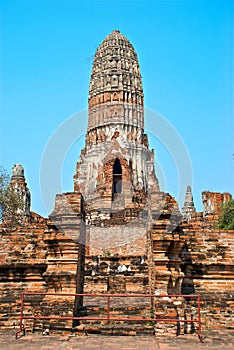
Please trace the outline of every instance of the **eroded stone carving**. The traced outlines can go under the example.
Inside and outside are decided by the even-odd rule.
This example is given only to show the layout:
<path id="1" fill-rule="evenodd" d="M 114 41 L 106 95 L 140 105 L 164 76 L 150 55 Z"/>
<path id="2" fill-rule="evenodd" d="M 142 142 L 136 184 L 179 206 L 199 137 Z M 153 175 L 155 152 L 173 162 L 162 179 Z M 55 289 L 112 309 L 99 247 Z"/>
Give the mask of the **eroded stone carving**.
<path id="1" fill-rule="evenodd" d="M 24 170 L 22 166 L 23 165 L 17 164 L 15 164 L 12 169 L 12 176 L 24 176 Z"/>

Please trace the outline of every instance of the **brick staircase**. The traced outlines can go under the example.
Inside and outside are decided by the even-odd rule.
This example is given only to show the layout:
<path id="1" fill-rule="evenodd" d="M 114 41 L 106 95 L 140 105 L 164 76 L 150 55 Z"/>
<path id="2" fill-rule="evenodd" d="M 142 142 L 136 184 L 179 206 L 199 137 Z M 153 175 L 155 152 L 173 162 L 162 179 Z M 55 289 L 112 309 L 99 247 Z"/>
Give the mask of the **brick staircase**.
<path id="1" fill-rule="evenodd" d="M 81 321 L 79 325 L 75 330 L 77 332 L 82 332 L 94 334 L 111 335 L 154 335 L 154 323 L 151 321 L 143 321 L 139 318 L 150 318 L 151 308 L 150 299 L 131 297 L 111 297 L 110 318 L 114 318 L 119 319 L 123 318 L 127 320 L 87 320 Z M 81 316 L 93 318 L 105 318 L 107 315 L 107 305 L 106 298 L 90 297 L 85 297 L 84 302 L 85 306 L 79 311 Z M 131 318 L 135 318 L 135 320 L 130 320 Z"/>
<path id="2" fill-rule="evenodd" d="M 120 256 L 116 254 L 116 256 L 86 256 L 85 271 L 85 279 L 84 292 L 97 294 L 101 293 L 116 294 L 130 294 L 133 296 L 137 293 L 144 294 L 149 293 L 149 276 L 147 256 Z M 154 324 L 150 321 L 122 321 L 91 320 L 82 322 L 79 327 L 83 332 L 108 335 L 145 335 L 154 334 Z M 151 310 L 151 302 L 149 298 L 144 297 L 111 297 L 110 306 L 110 317 L 121 318 L 140 318 L 145 317 L 150 318 Z M 83 307 L 80 311 L 82 316 L 103 318 L 107 316 L 107 297 L 85 297 Z"/>

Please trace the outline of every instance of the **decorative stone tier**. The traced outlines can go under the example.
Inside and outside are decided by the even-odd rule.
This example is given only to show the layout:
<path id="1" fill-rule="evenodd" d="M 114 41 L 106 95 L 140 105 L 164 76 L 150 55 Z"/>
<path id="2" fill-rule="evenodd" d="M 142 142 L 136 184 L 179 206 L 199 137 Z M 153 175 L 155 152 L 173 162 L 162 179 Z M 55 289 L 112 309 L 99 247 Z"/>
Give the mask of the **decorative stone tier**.
<path id="1" fill-rule="evenodd" d="M 134 139 L 134 134 L 138 141 L 143 142 L 144 127 L 143 92 L 139 66 L 137 55 L 131 43 L 118 31 L 113 31 L 110 35 L 109 34 L 98 48 L 94 58 L 92 72 L 90 81 L 89 102 L 89 117 L 88 121 L 87 144 L 102 142 L 110 139 L 114 133 L 115 129 L 128 139 Z M 112 133 L 108 132 L 108 128 L 113 129 Z"/>
<path id="2" fill-rule="evenodd" d="M 142 85 L 137 55 L 132 45 L 127 38 L 123 36 L 120 32 L 115 30 L 111 34 L 107 36 L 98 48 L 94 58 L 91 78 L 90 83 L 89 100 L 93 106 L 92 98 L 104 92 L 119 91 L 125 91 L 123 98 L 126 96 L 125 101 L 130 98 L 134 101 L 138 101 L 138 104 L 142 104 L 143 100 L 143 96 Z"/>

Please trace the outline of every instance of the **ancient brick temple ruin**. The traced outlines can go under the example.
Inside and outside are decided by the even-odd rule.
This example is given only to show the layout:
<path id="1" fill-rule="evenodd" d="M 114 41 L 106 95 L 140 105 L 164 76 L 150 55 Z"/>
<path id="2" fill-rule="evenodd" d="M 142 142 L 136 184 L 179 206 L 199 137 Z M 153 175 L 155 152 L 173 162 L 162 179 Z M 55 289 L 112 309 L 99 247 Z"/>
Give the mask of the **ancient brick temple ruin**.
<path id="1" fill-rule="evenodd" d="M 144 131 L 144 94 L 137 55 L 131 43 L 118 31 L 113 31 L 98 47 L 93 64 L 88 101 L 89 105 L 88 125 L 85 145 L 78 160 L 74 177 L 74 192 L 57 194 L 54 209 L 48 219 L 30 211 L 30 194 L 27 187 L 22 166 L 18 165 L 13 167 L 12 185 L 21 195 L 25 202 L 25 210 L 22 214 L 22 224 L 11 232 L 2 223 L 0 231 L 0 270 L 1 312 L 0 327 L 9 328 L 18 325 L 20 308 L 20 294 L 25 291 L 52 293 L 66 292 L 75 293 L 152 293 L 156 295 L 165 294 L 200 294 L 202 302 L 201 308 L 203 328 L 234 328 L 233 308 L 234 304 L 234 231 L 221 231 L 214 225 L 218 218 L 221 203 L 231 198 L 231 194 L 225 193 L 203 192 L 202 197 L 205 211 L 197 213 L 194 205 L 191 187 L 187 187 L 185 202 L 181 213 L 175 199 L 169 194 L 161 191 L 154 170 L 154 152 L 149 147 L 148 138 Z M 27 303 L 28 313 L 33 302 L 34 313 L 59 314 L 77 314 L 80 309 L 86 310 L 85 300 L 75 300 L 70 297 L 57 298 L 50 295 L 36 296 Z M 160 299 L 153 304 L 154 313 L 166 317 L 193 317 L 194 310 L 189 310 L 189 300 L 183 297 L 175 300 L 171 298 Z M 178 326 L 159 325 L 158 333 L 173 332 L 178 333 Z M 35 328 L 52 327 L 53 323 L 41 323 L 30 325 Z M 138 302 L 138 312 L 144 312 L 144 300 L 141 306 Z M 180 331 L 186 332 L 187 325 L 182 325 Z M 66 328 L 68 323 L 60 323 L 60 327 Z M 121 308 L 116 307 L 115 312 L 124 312 Z M 134 312 L 133 304 L 129 311 Z"/>

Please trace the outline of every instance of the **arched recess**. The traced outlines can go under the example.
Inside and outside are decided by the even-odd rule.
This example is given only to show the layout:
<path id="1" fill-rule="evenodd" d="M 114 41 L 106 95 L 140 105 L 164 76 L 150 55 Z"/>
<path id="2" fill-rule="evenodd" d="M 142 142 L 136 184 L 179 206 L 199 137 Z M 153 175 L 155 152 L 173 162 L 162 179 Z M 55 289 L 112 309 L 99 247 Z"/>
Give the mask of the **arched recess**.
<path id="1" fill-rule="evenodd" d="M 122 169 L 120 161 L 117 157 L 113 165 L 113 169 L 112 190 L 112 200 L 114 200 L 117 195 L 121 193 L 122 193 Z"/>

